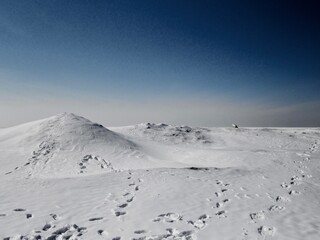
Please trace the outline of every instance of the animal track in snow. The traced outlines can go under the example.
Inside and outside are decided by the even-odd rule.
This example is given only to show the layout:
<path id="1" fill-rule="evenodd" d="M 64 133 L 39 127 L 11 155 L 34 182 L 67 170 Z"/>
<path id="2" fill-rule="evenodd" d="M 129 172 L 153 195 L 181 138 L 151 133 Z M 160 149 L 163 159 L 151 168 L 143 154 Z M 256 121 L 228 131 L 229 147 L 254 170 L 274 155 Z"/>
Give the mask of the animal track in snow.
<path id="1" fill-rule="evenodd" d="M 251 212 L 250 217 L 255 223 L 256 221 L 257 220 L 263 220 L 265 219 L 265 215 L 263 211 L 259 211 L 259 212 L 252 213 Z"/>
<path id="2" fill-rule="evenodd" d="M 68 224 L 58 229 L 52 233 L 50 237 L 47 238 L 47 240 L 66 239 L 78 239 L 77 237 L 81 237 L 86 229 L 85 227 L 79 227 L 79 226 L 75 224 L 71 225 Z"/>
<path id="3" fill-rule="evenodd" d="M 80 173 L 85 173 L 87 168 L 92 164 L 100 168 L 101 169 L 108 169 L 112 171 L 116 171 L 116 170 L 109 161 L 107 161 L 99 156 L 88 154 L 87 156 L 86 154 L 78 164 L 80 167 Z"/>
<path id="4" fill-rule="evenodd" d="M 33 215 L 29 213 L 28 213 L 27 212 L 26 217 L 28 219 L 33 217 Z"/>
<path id="5" fill-rule="evenodd" d="M 299 181 L 303 180 L 301 178 L 297 176 L 293 176 L 290 181 L 290 184 L 293 185 L 298 185 L 302 183 Z"/>
<path id="6" fill-rule="evenodd" d="M 133 196 L 125 201 L 129 202 L 128 203 L 132 202 L 134 200 L 134 196 Z"/>
<path id="7" fill-rule="evenodd" d="M 128 205 L 129 204 L 125 203 L 118 206 L 120 208 L 124 208 L 128 206 Z"/>
<path id="8" fill-rule="evenodd" d="M 201 229 L 205 228 L 207 224 L 206 221 L 210 218 L 209 215 L 205 214 L 201 215 L 196 221 L 188 221 L 188 223 L 192 225 L 196 228 L 201 230 Z"/>
<path id="9" fill-rule="evenodd" d="M 272 205 L 269 209 L 270 212 L 279 212 L 285 210 L 285 207 L 280 206 L 276 205 Z"/>
<path id="10" fill-rule="evenodd" d="M 299 195 L 302 193 L 300 192 L 295 190 L 291 190 L 290 192 L 289 190 L 289 195 Z"/>
<path id="11" fill-rule="evenodd" d="M 167 213 L 163 214 L 159 214 L 157 218 L 152 221 L 157 222 L 161 221 L 171 223 L 178 221 L 182 221 L 183 219 L 184 218 L 180 215 L 176 213 Z"/>
<path id="12" fill-rule="evenodd" d="M 217 208 L 221 208 L 223 205 L 223 203 L 221 203 L 217 202 L 215 206 Z"/>
<path id="13" fill-rule="evenodd" d="M 194 232 L 192 231 L 184 231 L 180 232 L 180 231 L 176 229 L 169 228 L 165 230 L 167 231 L 167 233 L 160 235 L 156 235 L 145 237 L 140 238 L 138 239 L 149 240 L 187 240 L 195 240 Z"/>
<path id="14" fill-rule="evenodd" d="M 215 215 L 219 216 L 217 217 L 222 217 L 226 218 L 227 216 L 226 215 L 227 211 L 225 210 L 220 210 L 222 211 L 218 211 Z"/>
<path id="15" fill-rule="evenodd" d="M 107 235 L 109 234 L 105 231 L 101 229 L 100 229 L 96 232 L 100 235 Z"/>
<path id="16" fill-rule="evenodd" d="M 137 234 L 141 234 L 146 233 L 146 230 L 135 230 L 134 233 Z"/>
<path id="17" fill-rule="evenodd" d="M 274 236 L 276 229 L 273 227 L 262 226 L 258 228 L 258 233 L 263 236 L 265 237 L 268 236 Z"/>
<path id="18" fill-rule="evenodd" d="M 25 211 L 27 210 L 22 208 L 18 208 L 13 210 L 13 211 L 20 212 Z"/>
<path id="19" fill-rule="evenodd" d="M 57 142 L 46 141 L 42 141 L 44 142 L 41 142 L 36 150 L 32 152 L 32 155 L 24 165 L 23 165 L 24 167 L 29 166 L 33 167 L 37 165 L 41 162 L 46 163 L 50 160 L 53 154 L 52 151 L 54 150 L 56 143 Z M 18 168 L 14 169 L 16 170 L 20 169 Z"/>
<path id="20" fill-rule="evenodd" d="M 276 199 L 277 202 L 287 202 L 291 201 L 290 198 L 281 196 L 277 196 Z"/>
<path id="21" fill-rule="evenodd" d="M 58 218 L 57 214 L 51 213 L 50 216 L 55 220 L 59 219 Z"/>
<path id="22" fill-rule="evenodd" d="M 95 221 L 102 220 L 104 218 L 102 217 L 97 217 L 95 218 L 90 218 L 89 221 Z"/>
<path id="23" fill-rule="evenodd" d="M 119 211 L 115 211 L 114 213 L 116 217 L 122 216 L 126 214 L 126 212 Z"/>
<path id="24" fill-rule="evenodd" d="M 225 203 L 229 202 L 231 200 L 229 199 L 225 199 L 221 202 L 217 202 L 215 206 L 217 208 L 221 208 L 224 204 Z"/>
<path id="25" fill-rule="evenodd" d="M 222 194 L 218 192 L 215 192 L 216 197 L 218 197 L 222 196 Z"/>
<path id="26" fill-rule="evenodd" d="M 288 189 L 292 187 L 286 183 L 282 183 L 281 186 L 283 188 Z"/>
<path id="27" fill-rule="evenodd" d="M 46 223 L 43 227 L 42 230 L 45 231 L 49 230 L 52 226 L 50 223 Z"/>

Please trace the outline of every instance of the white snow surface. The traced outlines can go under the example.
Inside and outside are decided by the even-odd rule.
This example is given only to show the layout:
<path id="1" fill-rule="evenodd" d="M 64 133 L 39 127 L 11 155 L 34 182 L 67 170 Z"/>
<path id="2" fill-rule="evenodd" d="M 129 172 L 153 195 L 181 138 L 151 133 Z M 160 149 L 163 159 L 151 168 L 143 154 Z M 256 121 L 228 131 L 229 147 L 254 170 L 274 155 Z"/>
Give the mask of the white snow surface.
<path id="1" fill-rule="evenodd" d="M 17 239 L 40 239 L 57 240 L 68 239 L 151 240 L 172 239 L 191 240 L 198 239 L 241 240 L 260 239 L 317 240 L 320 236 L 320 128 L 207 128 L 148 123 L 124 127 L 108 128 L 71 113 L 64 113 L 49 118 L 13 127 L 0 130 L 0 239 L 8 240 Z"/>

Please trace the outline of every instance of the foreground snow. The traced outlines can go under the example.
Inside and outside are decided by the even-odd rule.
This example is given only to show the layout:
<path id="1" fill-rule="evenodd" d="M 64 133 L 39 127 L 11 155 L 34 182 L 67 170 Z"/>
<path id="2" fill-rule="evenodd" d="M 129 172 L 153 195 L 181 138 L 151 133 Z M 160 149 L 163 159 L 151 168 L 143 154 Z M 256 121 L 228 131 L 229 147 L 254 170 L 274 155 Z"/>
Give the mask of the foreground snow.
<path id="1" fill-rule="evenodd" d="M 192 128 L 185 126 L 176 127 L 163 124 L 143 124 L 127 127 L 107 129 L 84 118 L 71 114 L 61 114 L 50 118 L 10 128 L 0 130 L 0 238 L 6 239 L 172 239 L 318 239 L 320 231 L 320 154 L 318 150 L 320 129 L 218 128 Z"/>

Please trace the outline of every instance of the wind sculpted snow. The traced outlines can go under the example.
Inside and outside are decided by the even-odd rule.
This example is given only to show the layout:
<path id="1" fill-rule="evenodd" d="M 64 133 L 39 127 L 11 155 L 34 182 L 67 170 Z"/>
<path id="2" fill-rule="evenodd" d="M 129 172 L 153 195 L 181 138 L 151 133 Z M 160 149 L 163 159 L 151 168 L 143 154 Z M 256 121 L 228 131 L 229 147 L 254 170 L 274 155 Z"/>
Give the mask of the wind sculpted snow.
<path id="1" fill-rule="evenodd" d="M 320 130 L 316 128 L 305 129 L 269 128 L 204 128 L 151 123 L 118 128 L 106 128 L 74 114 L 63 113 L 50 118 L 0 130 L 0 238 L 5 239 L 156 239 L 291 239 L 318 239 L 320 228 L 320 200 L 319 158 Z"/>

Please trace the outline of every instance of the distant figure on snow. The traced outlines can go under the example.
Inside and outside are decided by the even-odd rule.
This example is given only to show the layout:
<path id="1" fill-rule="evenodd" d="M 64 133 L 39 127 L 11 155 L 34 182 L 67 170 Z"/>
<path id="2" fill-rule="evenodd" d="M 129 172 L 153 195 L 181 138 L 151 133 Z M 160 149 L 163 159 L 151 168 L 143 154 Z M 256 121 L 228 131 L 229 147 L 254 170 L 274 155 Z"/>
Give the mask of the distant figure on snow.
<path id="1" fill-rule="evenodd" d="M 233 124 L 231 125 L 235 128 L 237 128 L 239 127 L 235 124 Z"/>

